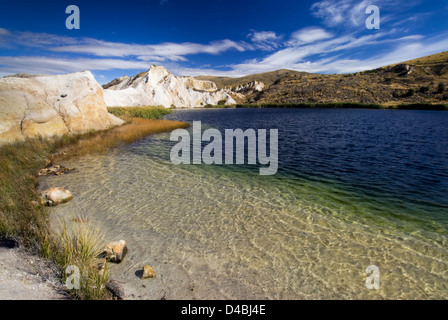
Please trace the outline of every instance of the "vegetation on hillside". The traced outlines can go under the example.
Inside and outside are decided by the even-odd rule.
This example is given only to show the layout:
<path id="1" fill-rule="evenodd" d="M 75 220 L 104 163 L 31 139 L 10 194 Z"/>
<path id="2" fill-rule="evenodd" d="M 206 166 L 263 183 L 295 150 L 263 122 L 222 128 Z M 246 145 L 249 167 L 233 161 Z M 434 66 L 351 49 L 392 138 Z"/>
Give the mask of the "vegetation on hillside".
<path id="1" fill-rule="evenodd" d="M 448 104 L 403 104 L 390 106 L 375 104 L 368 104 L 356 103 L 311 103 L 289 104 L 237 104 L 234 108 L 305 108 L 310 109 L 314 108 L 343 109 L 388 109 L 411 110 L 448 110 Z"/>
<path id="2" fill-rule="evenodd" d="M 269 85 L 281 78 L 296 75 L 301 75 L 307 73 L 285 69 L 275 71 L 251 75 L 238 78 L 225 77 L 207 76 L 200 76 L 195 78 L 202 80 L 214 81 L 219 89 L 226 88 L 230 88 L 235 87 L 239 85 L 243 85 L 253 81 L 263 82 L 264 84 Z"/>
<path id="3" fill-rule="evenodd" d="M 233 87 L 253 81 L 263 82 L 267 87 L 261 92 L 249 92 L 242 100 L 238 97 L 234 97 L 239 104 L 320 104 L 345 103 L 376 104 L 390 106 L 406 104 L 448 104 L 448 51 L 437 54 L 393 65 L 357 73 L 347 74 L 315 74 L 286 70 L 258 74 L 240 78 L 216 77 L 198 77 L 202 79 L 215 81 L 219 87 Z"/>

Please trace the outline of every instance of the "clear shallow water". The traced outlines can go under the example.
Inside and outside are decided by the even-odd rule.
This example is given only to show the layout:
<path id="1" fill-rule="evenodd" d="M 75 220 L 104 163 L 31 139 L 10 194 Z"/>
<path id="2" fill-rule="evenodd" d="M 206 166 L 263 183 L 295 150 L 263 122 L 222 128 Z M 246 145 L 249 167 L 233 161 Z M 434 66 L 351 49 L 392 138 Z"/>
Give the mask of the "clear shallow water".
<path id="1" fill-rule="evenodd" d="M 203 128 L 234 129 L 279 129 L 279 172 L 276 176 L 264 177 L 258 175 L 259 166 L 175 166 L 168 160 L 172 144 L 168 134 L 155 135 L 133 144 L 115 150 L 106 156 L 90 156 L 70 161 L 69 165 L 79 168 L 79 173 L 44 179 L 41 187 L 57 185 L 66 187 L 74 193 L 75 199 L 71 202 L 53 209 L 54 216 L 68 218 L 83 215 L 101 226 L 112 240 L 126 239 L 130 251 L 124 262 L 111 270 L 113 277 L 123 282 L 130 298 L 205 299 L 215 298 L 262 299 L 341 299 L 448 298 L 448 184 L 448 112 L 360 110 L 290 110 L 194 110 L 176 111 L 169 119 L 203 122 Z M 381 273 L 381 289 L 373 292 L 365 288 L 365 269 L 370 265 L 378 265 Z M 155 280 L 143 281 L 134 274 L 146 264 L 153 265 L 157 275 Z"/>

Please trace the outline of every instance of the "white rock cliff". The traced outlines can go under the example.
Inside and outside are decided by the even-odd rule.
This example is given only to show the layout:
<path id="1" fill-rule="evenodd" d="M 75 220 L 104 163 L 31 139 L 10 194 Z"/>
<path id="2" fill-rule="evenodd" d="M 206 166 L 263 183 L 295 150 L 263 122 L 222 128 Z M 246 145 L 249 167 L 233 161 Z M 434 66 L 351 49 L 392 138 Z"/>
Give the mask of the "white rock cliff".
<path id="1" fill-rule="evenodd" d="M 215 83 L 210 81 L 197 80 L 191 77 L 180 77 L 172 75 L 168 70 L 163 67 L 154 65 L 146 72 L 144 72 L 132 78 L 125 76 L 116 80 L 105 86 L 104 97 L 107 106 L 129 107 L 144 106 L 162 106 L 168 108 L 172 106 L 180 108 L 191 108 L 202 107 L 208 104 L 215 105 L 224 100 L 228 104 L 234 104 L 236 103 L 228 94 L 225 90 L 218 90 Z"/>
<path id="2" fill-rule="evenodd" d="M 103 90 L 89 71 L 64 75 L 48 76 L 19 75 L 0 78 L 0 144 L 35 136 L 39 135 L 47 137 L 69 133 L 81 133 L 93 130 L 104 130 L 117 125 L 123 124 L 123 121 L 108 113 L 103 97 Z"/>

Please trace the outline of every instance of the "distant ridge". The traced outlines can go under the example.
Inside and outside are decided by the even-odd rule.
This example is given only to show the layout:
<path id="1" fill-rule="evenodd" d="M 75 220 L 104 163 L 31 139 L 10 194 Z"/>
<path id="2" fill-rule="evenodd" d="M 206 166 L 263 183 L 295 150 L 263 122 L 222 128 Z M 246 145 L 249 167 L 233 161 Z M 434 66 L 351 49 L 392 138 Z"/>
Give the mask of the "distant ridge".
<path id="1" fill-rule="evenodd" d="M 448 51 L 444 51 L 444 52 L 439 53 L 419 58 L 403 62 L 402 63 L 404 64 L 408 64 L 418 66 L 422 66 L 434 64 L 448 64 Z"/>
<path id="2" fill-rule="evenodd" d="M 199 76 L 194 78 L 201 80 L 214 81 L 219 89 L 226 88 L 231 88 L 240 85 L 244 85 L 251 82 L 256 81 L 264 83 L 265 85 L 269 85 L 281 78 L 287 76 L 303 74 L 307 74 L 304 72 L 302 72 L 285 69 L 275 71 L 255 74 L 237 78 L 226 77 L 206 76 Z"/>
<path id="3" fill-rule="evenodd" d="M 317 74 L 294 71 L 285 69 L 271 72 L 256 74 L 238 78 L 203 76 L 197 78 L 216 82 L 218 87 L 232 89 L 239 85 L 253 81 L 265 83 L 265 88 L 260 92 L 249 92 L 244 95 L 245 102 L 240 97 L 236 100 L 241 104 L 286 104 L 315 103 L 350 103 L 381 104 L 391 106 L 402 104 L 448 104 L 448 51 L 443 52 L 371 70 L 349 74 Z"/>

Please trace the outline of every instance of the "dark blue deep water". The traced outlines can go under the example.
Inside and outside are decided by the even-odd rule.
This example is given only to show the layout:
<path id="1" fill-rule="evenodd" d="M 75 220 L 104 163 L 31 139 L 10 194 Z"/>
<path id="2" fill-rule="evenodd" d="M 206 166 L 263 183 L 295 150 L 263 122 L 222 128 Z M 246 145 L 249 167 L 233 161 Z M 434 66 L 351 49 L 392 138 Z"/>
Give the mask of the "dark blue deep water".
<path id="1" fill-rule="evenodd" d="M 204 110 L 177 110 L 167 118 L 190 122 L 201 121 L 204 128 L 213 127 L 224 133 L 224 129 L 279 129 L 279 169 L 277 174 L 268 179 L 289 185 L 291 189 L 302 192 L 305 185 L 313 185 L 315 189 L 314 197 L 332 207 L 351 207 L 354 213 L 375 220 L 379 223 L 384 220 L 396 222 L 399 228 L 408 229 L 411 221 L 415 227 L 447 234 L 448 212 L 448 112 L 432 111 L 335 109 L 208 109 Z M 258 167 L 243 167 L 258 173 Z"/>

